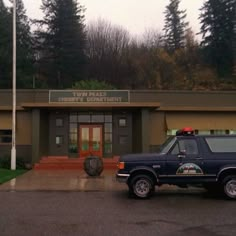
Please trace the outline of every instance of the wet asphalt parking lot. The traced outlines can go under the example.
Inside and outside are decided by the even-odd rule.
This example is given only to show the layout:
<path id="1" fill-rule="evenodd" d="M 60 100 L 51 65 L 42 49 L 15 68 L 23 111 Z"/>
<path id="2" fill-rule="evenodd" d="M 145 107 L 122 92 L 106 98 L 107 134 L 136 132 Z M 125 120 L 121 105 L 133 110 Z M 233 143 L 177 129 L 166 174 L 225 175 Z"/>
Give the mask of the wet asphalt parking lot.
<path id="1" fill-rule="evenodd" d="M 139 200 L 131 198 L 128 194 L 126 188 L 112 191 L 11 191 L 1 190 L 0 193 L 0 235 L 3 236 L 55 236 L 65 235 L 70 236 L 78 235 L 85 236 L 111 236 L 115 235 L 120 236 L 145 236 L 159 235 L 172 236 L 186 235 L 189 236 L 214 236 L 227 235 L 231 236 L 236 235 L 236 201 L 230 201 L 218 196 L 212 196 L 201 190 L 181 190 L 169 189 L 157 192 L 151 199 L 145 200 Z"/>

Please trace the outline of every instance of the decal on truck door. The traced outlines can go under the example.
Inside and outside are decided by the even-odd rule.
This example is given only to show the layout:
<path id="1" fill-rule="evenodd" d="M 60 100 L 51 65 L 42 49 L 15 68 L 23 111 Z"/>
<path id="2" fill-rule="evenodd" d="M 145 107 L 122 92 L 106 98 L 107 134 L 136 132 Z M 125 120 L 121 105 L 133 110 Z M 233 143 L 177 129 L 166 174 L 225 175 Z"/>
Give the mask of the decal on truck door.
<path id="1" fill-rule="evenodd" d="M 181 165 L 178 169 L 176 173 L 176 175 L 202 175 L 203 173 L 202 169 L 197 165 L 193 163 L 188 163 Z"/>

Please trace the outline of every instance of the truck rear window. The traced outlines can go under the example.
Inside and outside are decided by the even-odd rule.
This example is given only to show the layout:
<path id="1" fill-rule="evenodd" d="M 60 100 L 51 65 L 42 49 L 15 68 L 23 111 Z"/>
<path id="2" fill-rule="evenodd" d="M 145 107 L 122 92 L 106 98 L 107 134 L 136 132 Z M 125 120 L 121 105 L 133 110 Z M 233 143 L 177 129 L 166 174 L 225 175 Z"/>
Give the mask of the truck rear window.
<path id="1" fill-rule="evenodd" d="M 221 153 L 226 152 L 236 152 L 236 137 L 207 137 L 205 139 L 209 147 L 212 152 L 217 152 Z"/>

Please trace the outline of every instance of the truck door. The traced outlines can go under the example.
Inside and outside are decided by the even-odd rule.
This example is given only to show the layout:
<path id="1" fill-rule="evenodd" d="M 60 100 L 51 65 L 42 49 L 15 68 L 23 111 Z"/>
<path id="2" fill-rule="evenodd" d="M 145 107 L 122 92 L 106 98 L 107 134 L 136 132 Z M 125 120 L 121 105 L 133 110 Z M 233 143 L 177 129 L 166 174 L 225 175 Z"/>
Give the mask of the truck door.
<path id="1" fill-rule="evenodd" d="M 166 164 L 166 169 L 168 181 L 175 183 L 179 182 L 180 183 L 195 183 L 200 181 L 204 176 L 204 162 L 196 137 L 179 137 L 173 147 L 167 155 Z"/>

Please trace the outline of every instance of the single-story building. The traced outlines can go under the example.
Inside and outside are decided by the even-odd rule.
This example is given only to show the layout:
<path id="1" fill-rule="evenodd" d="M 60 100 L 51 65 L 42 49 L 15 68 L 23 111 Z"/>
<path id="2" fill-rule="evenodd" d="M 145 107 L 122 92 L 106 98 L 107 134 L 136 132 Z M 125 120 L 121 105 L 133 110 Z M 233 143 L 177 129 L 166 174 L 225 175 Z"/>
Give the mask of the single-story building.
<path id="1" fill-rule="evenodd" d="M 156 91 L 152 90 L 138 91 L 116 90 L 89 91 L 83 90 L 17 90 L 16 101 L 16 148 L 17 156 L 23 156 L 30 163 L 35 164 L 44 156 L 50 156 L 54 157 L 65 156 L 72 158 L 81 158 L 92 154 L 107 158 L 127 153 L 144 152 L 155 152 L 167 137 L 174 134 L 179 129 L 190 125 L 198 134 L 236 134 L 236 91 L 199 92 L 191 91 Z M 0 157 L 4 155 L 10 155 L 12 136 L 12 90 L 0 90 Z"/>

